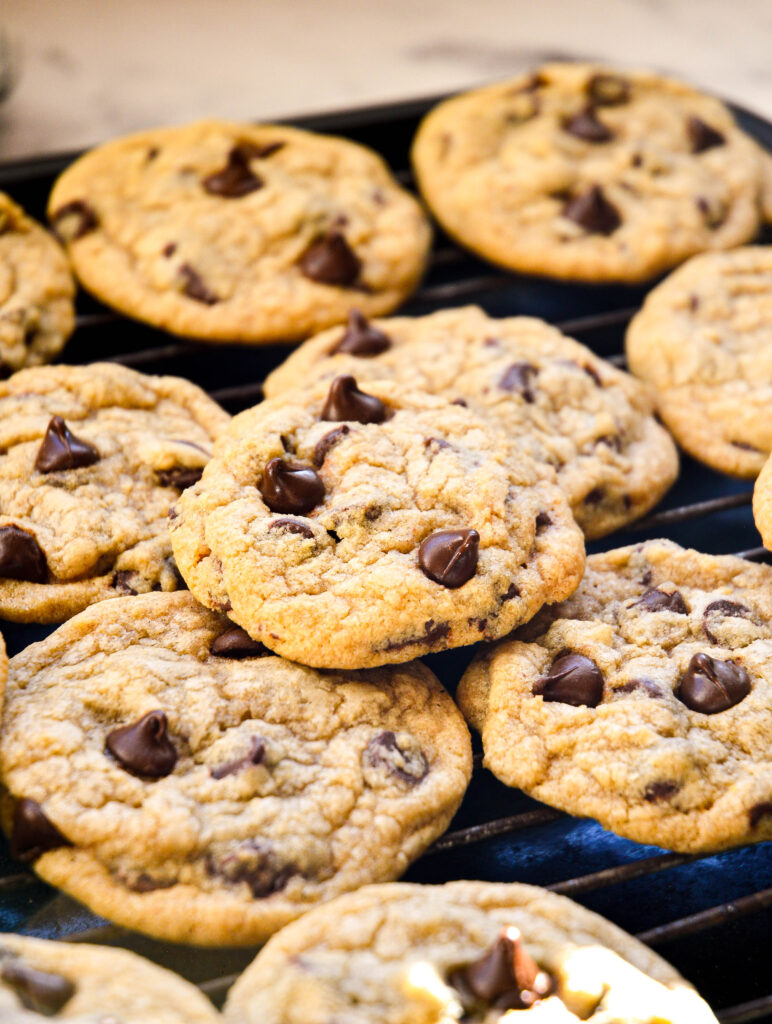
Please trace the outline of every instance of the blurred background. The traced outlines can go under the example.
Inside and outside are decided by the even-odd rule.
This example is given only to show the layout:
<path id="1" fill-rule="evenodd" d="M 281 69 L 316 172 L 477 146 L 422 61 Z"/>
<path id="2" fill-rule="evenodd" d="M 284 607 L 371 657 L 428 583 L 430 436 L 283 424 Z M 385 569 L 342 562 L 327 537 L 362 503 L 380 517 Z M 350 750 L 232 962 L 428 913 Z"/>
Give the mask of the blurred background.
<path id="1" fill-rule="evenodd" d="M 766 115 L 772 114 L 772 2 L 765 0 L 497 0 L 220 0 L 0 0 L 0 26 L 6 39 L 0 60 L 11 72 L 14 84 L 0 108 L 0 160 L 78 148 L 127 131 L 209 115 L 268 119 L 449 91 L 508 75 L 553 57 L 597 57 L 670 71 Z"/>

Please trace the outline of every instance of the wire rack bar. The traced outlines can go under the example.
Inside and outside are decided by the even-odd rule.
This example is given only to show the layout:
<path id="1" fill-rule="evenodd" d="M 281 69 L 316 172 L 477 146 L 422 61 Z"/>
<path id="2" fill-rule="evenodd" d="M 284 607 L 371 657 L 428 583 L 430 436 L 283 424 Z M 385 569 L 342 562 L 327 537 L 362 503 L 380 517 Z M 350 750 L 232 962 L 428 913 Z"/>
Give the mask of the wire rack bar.
<path id="1" fill-rule="evenodd" d="M 727 923 L 729 918 L 739 918 L 772 906 L 772 887 L 750 895 L 715 906 L 686 917 L 638 933 L 637 938 L 644 943 L 651 945 L 667 942 Z"/>
<path id="2" fill-rule="evenodd" d="M 663 511 L 646 518 L 637 521 L 624 528 L 625 532 L 656 529 L 681 523 L 695 518 L 702 517 L 749 505 L 752 501 L 753 491 L 730 495 L 726 495 L 719 498 L 707 500 Z"/>
<path id="3" fill-rule="evenodd" d="M 637 860 L 546 886 L 550 890 L 556 893 L 573 897 L 579 894 L 617 884 L 689 863 L 700 858 L 695 856 L 674 853 L 670 853 Z"/>
<path id="4" fill-rule="evenodd" d="M 449 833 L 440 838 L 423 855 L 432 855 L 483 841 L 512 832 L 545 824 L 566 816 L 563 812 L 548 807 L 544 807 L 517 815 L 496 820 Z"/>
<path id="5" fill-rule="evenodd" d="M 745 1024 L 750 1021 L 755 1021 L 772 1014 L 772 995 L 763 997 L 716 1012 L 717 1017 L 721 1024 Z"/>

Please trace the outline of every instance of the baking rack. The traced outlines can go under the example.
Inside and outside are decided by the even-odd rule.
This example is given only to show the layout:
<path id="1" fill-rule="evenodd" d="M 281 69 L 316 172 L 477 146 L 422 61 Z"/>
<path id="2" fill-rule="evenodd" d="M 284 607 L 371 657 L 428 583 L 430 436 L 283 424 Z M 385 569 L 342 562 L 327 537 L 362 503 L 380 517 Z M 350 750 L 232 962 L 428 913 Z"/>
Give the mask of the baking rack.
<path id="1" fill-rule="evenodd" d="M 633 843 L 604 831 L 596 822 L 567 816 L 502 785 L 485 770 L 476 737 L 475 769 L 469 791 L 450 829 L 409 870 L 405 879 L 433 884 L 459 878 L 531 882 L 572 897 L 611 919 L 660 952 L 697 986 L 724 1024 L 772 1021 L 772 843 L 755 844 L 712 855 L 688 856 Z M 413 316 L 474 301 L 495 316 L 522 314 L 541 316 L 619 366 L 624 366 L 623 332 L 648 289 L 628 286 L 576 285 L 506 273 L 476 259 L 438 232 L 425 284 L 402 309 Z M 150 373 L 172 373 L 192 379 L 233 414 L 261 400 L 263 378 L 287 355 L 286 345 L 248 347 L 192 343 L 125 319 L 82 294 L 78 301 L 77 329 L 63 355 L 69 363 L 107 359 Z M 199 949 L 159 942 L 108 924 L 71 899 L 57 893 L 12 859 L 0 838 L 0 929 L 74 941 L 92 941 L 123 946 L 164 964 L 193 981 L 219 1005 L 236 976 L 253 958 L 255 949 Z M 772 558 L 759 544 L 750 509 L 752 486 L 709 470 L 684 456 L 680 478 L 656 512 L 639 522 L 589 546 L 591 552 L 660 536 L 713 553 L 734 553 L 757 562 Z M 419 119 L 440 97 L 296 119 L 297 126 L 348 136 L 381 152 L 404 185 L 413 187 L 407 152 Z M 0 186 L 41 220 L 53 179 L 77 153 L 0 165 Z M 425 658 L 452 693 L 474 651 L 470 647 Z M 0 623 L 11 655 L 49 634 L 52 627 Z M 772 124 L 744 110 L 733 108 L 742 126 L 772 151 Z M 772 242 L 769 231 L 759 241 Z"/>

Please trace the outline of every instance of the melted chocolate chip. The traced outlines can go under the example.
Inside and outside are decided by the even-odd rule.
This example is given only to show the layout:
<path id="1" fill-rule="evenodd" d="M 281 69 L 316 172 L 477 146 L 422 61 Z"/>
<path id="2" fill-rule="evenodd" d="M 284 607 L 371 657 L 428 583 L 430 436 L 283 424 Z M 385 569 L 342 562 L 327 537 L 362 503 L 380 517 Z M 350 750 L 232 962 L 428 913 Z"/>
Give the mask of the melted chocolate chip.
<path id="1" fill-rule="evenodd" d="M 136 595 L 139 593 L 131 583 L 136 580 L 138 576 L 135 572 L 127 570 L 114 572 L 111 582 L 111 586 L 115 589 L 127 595 Z"/>
<path id="2" fill-rule="evenodd" d="M 237 145 L 231 149 L 225 166 L 219 171 L 213 173 L 204 178 L 202 183 L 205 190 L 211 194 L 227 198 L 237 198 L 242 197 L 262 187 L 263 181 L 249 168 L 249 161 L 252 157 L 249 147 Z"/>
<path id="3" fill-rule="evenodd" d="M 299 872 L 295 865 L 282 864 L 277 856 L 269 845 L 259 840 L 249 840 L 224 857 L 216 864 L 210 861 L 208 867 L 210 874 L 217 875 L 232 883 L 246 883 L 255 898 L 262 898 L 282 890 L 292 876 Z"/>
<path id="4" fill-rule="evenodd" d="M 291 519 L 283 518 L 276 520 L 269 525 L 268 531 L 279 530 L 301 536 L 307 539 L 314 539 L 314 534 L 312 529 L 304 523 Z"/>
<path id="5" fill-rule="evenodd" d="M 70 980 L 60 975 L 34 968 L 16 959 L 2 965 L 0 976 L 5 984 L 12 988 L 24 1008 L 44 1016 L 53 1016 L 59 1013 L 75 993 L 76 987 Z"/>
<path id="6" fill-rule="evenodd" d="M 305 276 L 314 281 L 328 285 L 349 286 L 357 280 L 361 270 L 361 262 L 340 232 L 333 231 L 311 243 L 299 260 L 300 269 Z"/>
<path id="7" fill-rule="evenodd" d="M 690 116 L 687 122 L 687 131 L 692 153 L 700 153 L 709 149 L 724 145 L 726 140 L 723 134 L 695 116 Z"/>
<path id="8" fill-rule="evenodd" d="M 25 863 L 33 862 L 44 853 L 71 844 L 49 820 L 38 803 L 30 798 L 23 798 L 18 801 L 15 808 L 10 843 L 10 850 L 12 857 Z"/>
<path id="9" fill-rule="evenodd" d="M 630 98 L 630 83 L 620 76 L 600 73 L 592 76 L 587 83 L 586 92 L 593 104 L 600 106 L 615 106 L 627 103 Z"/>
<path id="10" fill-rule="evenodd" d="M 587 107 L 570 117 L 564 119 L 562 123 L 563 130 L 585 141 L 593 143 L 599 143 L 610 141 L 614 136 L 613 132 L 602 122 L 598 119 L 592 105 Z"/>
<path id="11" fill-rule="evenodd" d="M 470 996 L 498 1009 L 526 1009 L 548 995 L 553 990 L 553 982 L 549 975 L 542 971 L 524 947 L 519 929 L 511 927 L 503 929 L 498 939 L 479 959 L 451 973 L 449 980 L 468 1004 Z"/>
<path id="12" fill-rule="evenodd" d="M 533 687 L 533 694 L 542 696 L 544 701 L 565 703 L 574 706 L 596 707 L 603 698 L 604 679 L 600 669 L 593 661 L 583 655 L 568 651 L 559 655 L 554 661 L 547 675 L 536 682 Z"/>
<path id="13" fill-rule="evenodd" d="M 750 679 L 745 669 L 734 661 L 723 661 L 715 659 L 704 653 L 698 653 L 692 657 L 675 693 L 678 698 L 691 710 L 705 714 L 715 714 L 726 710 L 741 702 L 751 689 Z"/>
<path id="14" fill-rule="evenodd" d="M 303 463 L 286 461 L 277 457 L 270 460 L 266 467 L 258 488 L 267 506 L 274 512 L 305 515 L 323 500 L 325 493 L 324 483 L 312 467 Z"/>
<path id="15" fill-rule="evenodd" d="M 621 218 L 615 206 L 607 200 L 600 186 L 591 186 L 583 192 L 568 201 L 562 211 L 562 215 L 585 229 L 588 233 L 595 234 L 610 235 L 622 224 Z"/>
<path id="16" fill-rule="evenodd" d="M 139 777 L 160 778 L 169 775 L 176 765 L 178 754 L 167 734 L 167 717 L 160 709 L 149 712 L 133 724 L 114 730 L 107 735 L 106 748 L 116 759 L 124 769 Z"/>
<path id="17" fill-rule="evenodd" d="M 520 596 L 521 592 L 518 586 L 513 581 L 504 593 L 499 599 L 499 603 L 502 604 L 509 600 L 511 600 L 516 597 Z"/>
<path id="18" fill-rule="evenodd" d="M 52 214 L 51 221 L 55 232 L 62 241 L 69 242 L 77 240 L 96 229 L 99 223 L 96 213 L 84 200 L 74 200 L 64 205 Z"/>
<path id="19" fill-rule="evenodd" d="M 370 740 L 363 754 L 363 759 L 366 765 L 383 769 L 411 786 L 415 786 L 425 778 L 429 771 L 429 765 L 425 754 L 417 747 L 413 748 L 403 740 L 401 744 L 393 731 L 384 731 Z"/>
<path id="20" fill-rule="evenodd" d="M 772 816 L 772 801 L 766 801 L 757 804 L 750 808 L 748 813 L 749 819 L 749 824 L 751 829 L 755 829 L 764 817 Z"/>
<path id="21" fill-rule="evenodd" d="M 438 530 L 429 535 L 420 546 L 418 553 L 419 565 L 425 575 L 435 582 L 449 588 L 459 588 L 475 575 L 478 561 L 479 535 L 474 529 L 458 529 L 456 530 Z"/>
<path id="22" fill-rule="evenodd" d="M 436 644 L 447 638 L 450 632 L 450 624 L 446 622 L 436 623 L 432 618 L 424 623 L 424 631 L 422 635 L 401 640 L 390 641 L 386 644 L 384 649 L 388 651 L 397 650 L 401 650 L 415 645 Z"/>
<path id="23" fill-rule="evenodd" d="M 520 394 L 527 403 L 534 403 L 535 395 L 532 385 L 538 374 L 538 368 L 529 363 L 525 362 L 515 362 L 509 366 L 500 379 L 498 385 L 503 390 Z"/>
<path id="24" fill-rule="evenodd" d="M 644 793 L 644 799 L 648 802 L 656 802 L 669 799 L 678 792 L 680 787 L 678 783 L 669 781 L 657 781 L 646 786 Z"/>
<path id="25" fill-rule="evenodd" d="M 121 879 L 128 888 L 132 891 L 140 893 L 145 893 L 169 888 L 173 887 L 177 882 L 173 879 L 160 879 L 143 872 L 135 876 Z"/>
<path id="26" fill-rule="evenodd" d="M 634 678 L 615 688 L 615 692 L 624 693 L 628 693 L 642 690 L 649 696 L 653 698 L 660 698 L 663 694 L 661 688 L 651 680 L 645 677 Z"/>
<path id="27" fill-rule="evenodd" d="M 13 579 L 36 583 L 45 583 L 48 578 L 48 568 L 46 558 L 35 537 L 27 531 L 15 526 L 0 527 L 0 578 Z"/>
<path id="28" fill-rule="evenodd" d="M 347 327 L 339 342 L 330 350 L 331 354 L 338 353 L 345 353 L 363 357 L 371 357 L 387 351 L 391 346 L 391 341 L 388 336 L 371 324 L 358 309 L 350 309 L 348 316 Z"/>
<path id="29" fill-rule="evenodd" d="M 648 612 L 669 611 L 684 615 L 688 614 L 688 609 L 679 590 L 668 593 L 655 588 L 650 588 L 631 607 L 639 607 Z"/>
<path id="30" fill-rule="evenodd" d="M 605 492 L 603 488 L 599 487 L 596 487 L 586 494 L 583 500 L 586 503 L 594 506 L 600 504 L 603 500 L 605 496 Z"/>
<path id="31" fill-rule="evenodd" d="M 270 653 L 263 644 L 252 639 L 241 627 L 233 626 L 217 637 L 211 644 L 210 653 L 215 656 L 236 659 L 266 655 Z"/>
<path id="32" fill-rule="evenodd" d="M 320 468 L 323 464 L 328 453 L 341 439 L 350 433 L 350 429 L 346 424 L 327 433 L 319 440 L 315 446 L 313 454 L 313 463 L 316 468 Z"/>
<path id="33" fill-rule="evenodd" d="M 35 468 L 38 472 L 47 473 L 89 466 L 99 461 L 100 455 L 97 449 L 91 444 L 80 439 L 71 432 L 61 416 L 54 416 L 50 421 L 36 457 Z"/>
<path id="34" fill-rule="evenodd" d="M 548 513 L 542 511 L 537 514 L 535 521 L 535 525 L 537 533 L 541 532 L 552 524 L 552 520 Z"/>
<path id="35" fill-rule="evenodd" d="M 182 290 L 185 295 L 194 300 L 206 305 L 214 305 L 219 301 L 219 297 L 209 289 L 200 275 L 189 263 L 184 263 L 179 268 L 179 274 L 183 284 Z"/>
<path id="36" fill-rule="evenodd" d="M 705 607 L 703 615 L 703 631 L 711 643 L 720 644 L 720 640 L 710 628 L 711 619 L 714 623 L 728 617 L 750 619 L 752 611 L 744 605 L 731 601 L 722 599 L 710 603 Z"/>
<path id="37" fill-rule="evenodd" d="M 386 408 L 383 402 L 375 396 L 365 393 L 358 388 L 355 378 L 351 375 L 340 375 L 333 380 L 320 418 L 329 421 L 352 421 L 364 424 L 383 422 L 386 417 Z"/>
<path id="38" fill-rule="evenodd" d="M 211 777 L 218 780 L 239 772 L 250 765 L 258 765 L 264 763 L 266 748 L 264 739 L 254 735 L 250 741 L 249 751 L 242 757 L 223 764 L 210 770 Z"/>
<path id="39" fill-rule="evenodd" d="M 203 472 L 202 468 L 173 467 L 165 470 L 160 470 L 156 472 L 156 477 L 160 485 L 166 487 L 171 487 L 179 490 L 183 490 L 196 483 L 200 480 Z"/>
<path id="40" fill-rule="evenodd" d="M 241 143 L 241 150 L 248 149 L 251 158 L 265 159 L 284 148 L 287 144 L 283 141 L 276 142 L 259 145 L 252 143 Z"/>
<path id="41" fill-rule="evenodd" d="M 162 254 L 165 258 L 169 258 L 174 255 L 177 249 L 177 242 L 169 242 L 164 246 L 162 250 Z"/>
<path id="42" fill-rule="evenodd" d="M 587 363 L 581 365 L 581 369 L 593 380 L 597 387 L 604 388 L 604 381 L 596 367 L 591 364 Z"/>

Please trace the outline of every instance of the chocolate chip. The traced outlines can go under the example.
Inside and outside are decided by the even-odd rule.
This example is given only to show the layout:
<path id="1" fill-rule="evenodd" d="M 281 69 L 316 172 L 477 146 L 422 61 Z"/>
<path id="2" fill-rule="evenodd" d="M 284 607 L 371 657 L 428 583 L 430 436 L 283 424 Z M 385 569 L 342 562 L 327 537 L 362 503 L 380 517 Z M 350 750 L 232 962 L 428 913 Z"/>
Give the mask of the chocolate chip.
<path id="1" fill-rule="evenodd" d="M 390 641 L 385 645 L 384 650 L 390 651 L 395 650 L 401 650 L 414 645 L 436 644 L 447 638 L 450 632 L 450 624 L 446 622 L 436 623 L 432 618 L 424 623 L 424 631 L 422 635 L 401 640 Z"/>
<path id="2" fill-rule="evenodd" d="M 188 263 L 184 263 L 179 268 L 179 274 L 183 284 L 182 290 L 185 295 L 194 300 L 207 305 L 214 305 L 219 301 L 219 297 L 209 289 L 198 272 Z"/>
<path id="3" fill-rule="evenodd" d="M 139 777 L 160 778 L 169 775 L 173 770 L 178 759 L 177 751 L 167 734 L 168 725 L 166 715 L 159 709 L 147 713 L 133 724 L 116 729 L 109 733 L 106 739 L 106 748 L 127 771 Z"/>
<path id="4" fill-rule="evenodd" d="M 38 803 L 30 798 L 23 798 L 18 801 L 15 808 L 10 843 L 10 850 L 12 857 L 25 863 L 32 862 L 44 853 L 61 847 L 71 845 L 68 841 L 46 816 Z"/>
<path id="5" fill-rule="evenodd" d="M 563 130 L 585 141 L 593 143 L 599 143 L 609 141 L 614 137 L 614 133 L 602 122 L 598 119 L 592 106 L 587 107 L 562 121 Z"/>
<path id="6" fill-rule="evenodd" d="M 648 802 L 655 802 L 668 799 L 677 793 L 680 787 L 678 783 L 667 781 L 657 781 L 646 786 L 644 793 L 644 799 Z"/>
<path id="7" fill-rule="evenodd" d="M 627 103 L 630 98 L 630 83 L 620 76 L 600 73 L 592 76 L 587 83 L 586 90 L 588 96 L 595 105 L 602 106 L 615 106 Z"/>
<path id="8" fill-rule="evenodd" d="M 270 653 L 263 644 L 252 639 L 241 627 L 233 626 L 217 637 L 211 644 L 210 653 L 215 656 L 236 659 L 266 655 Z"/>
<path id="9" fill-rule="evenodd" d="M 716 229 L 724 223 L 728 212 L 728 208 L 722 200 L 717 200 L 711 201 L 701 196 L 696 198 L 696 204 L 700 212 L 707 227 L 712 229 Z"/>
<path id="10" fill-rule="evenodd" d="M 266 748 L 264 738 L 253 736 L 250 741 L 249 751 L 242 757 L 223 764 L 210 770 L 211 777 L 218 780 L 237 773 L 248 766 L 262 764 L 265 758 Z"/>
<path id="11" fill-rule="evenodd" d="M 519 596 L 520 596 L 521 592 L 518 586 L 513 581 L 504 593 L 499 599 L 499 603 L 502 604 Z"/>
<path id="12" fill-rule="evenodd" d="M 498 385 L 502 390 L 519 393 L 527 403 L 534 403 L 535 395 L 532 385 L 538 374 L 538 368 L 529 363 L 525 362 L 515 362 L 508 367 L 500 379 Z"/>
<path id="13" fill-rule="evenodd" d="M 579 225 L 589 233 L 595 234 L 610 235 L 622 224 L 621 218 L 615 206 L 606 199 L 601 188 L 597 186 L 590 186 L 583 192 L 568 201 L 561 212 L 563 216 Z"/>
<path id="14" fill-rule="evenodd" d="M 721 642 L 710 628 L 709 619 L 723 619 L 729 617 L 751 619 L 751 610 L 744 605 L 731 601 L 722 599 L 710 603 L 705 607 L 703 615 L 703 630 L 705 634 L 712 643 L 720 644 Z"/>
<path id="15" fill-rule="evenodd" d="M 534 684 L 532 692 L 536 695 L 541 695 L 546 702 L 560 702 L 575 706 L 597 707 L 603 696 L 604 680 L 601 670 L 593 661 L 583 655 L 568 651 L 562 653 L 554 660 L 547 676 L 541 678 Z"/>
<path id="16" fill-rule="evenodd" d="M 177 249 L 177 242 L 169 242 L 163 247 L 162 251 L 162 255 L 167 258 L 173 256 Z"/>
<path id="17" fill-rule="evenodd" d="M 548 995 L 554 987 L 551 977 L 540 968 L 524 947 L 519 929 L 509 926 L 503 929 L 498 939 L 480 958 L 465 966 L 451 972 L 450 983 L 459 991 L 463 998 L 471 996 L 499 1009 L 526 1009 Z"/>
<path id="18" fill-rule="evenodd" d="M 55 416 L 50 420 L 38 452 L 34 466 L 37 471 L 47 473 L 89 466 L 99 461 L 100 455 L 97 449 L 89 443 L 80 439 L 71 432 L 61 416 Z"/>
<path id="19" fill-rule="evenodd" d="M 750 808 L 748 813 L 749 817 L 749 824 L 751 829 L 756 828 L 760 821 L 765 817 L 772 816 L 772 801 L 765 801 L 757 804 Z"/>
<path id="20" fill-rule="evenodd" d="M 16 526 L 0 527 L 0 577 L 36 583 L 44 583 L 48 578 L 48 569 L 46 557 L 33 534 Z"/>
<path id="21" fill-rule="evenodd" d="M 258 488 L 266 504 L 272 511 L 282 513 L 306 514 L 323 500 L 325 493 L 324 483 L 312 467 L 303 463 L 286 461 L 277 457 L 270 460 L 266 467 Z"/>
<path id="22" fill-rule="evenodd" d="M 724 145 L 726 140 L 724 135 L 706 123 L 696 116 L 690 116 L 687 122 L 687 131 L 692 153 L 700 153 L 709 149 Z"/>
<path id="23" fill-rule="evenodd" d="M 552 520 L 548 513 L 542 511 L 537 514 L 535 521 L 536 532 L 539 533 L 551 525 L 552 525 Z"/>
<path id="24" fill-rule="evenodd" d="M 237 198 L 242 197 L 260 188 L 265 183 L 249 168 L 249 160 L 253 157 L 248 147 L 236 145 L 231 149 L 225 166 L 220 170 L 211 174 L 204 178 L 202 183 L 204 188 L 208 193 L 222 197 L 231 198 Z"/>
<path id="25" fill-rule="evenodd" d="M 138 574 L 133 571 L 127 570 L 123 570 L 114 572 L 111 582 L 111 587 L 127 595 L 138 595 L 138 590 L 131 584 L 138 579 Z"/>
<path id="26" fill-rule="evenodd" d="M 604 381 L 598 370 L 591 364 L 587 363 L 585 364 L 581 364 L 581 368 L 586 374 L 592 378 L 597 387 L 601 388 L 604 387 Z"/>
<path id="27" fill-rule="evenodd" d="M 16 994 L 23 1007 L 43 1016 L 53 1016 L 59 1013 L 75 993 L 76 987 L 70 980 L 57 974 L 33 968 L 15 959 L 2 965 L 0 977 Z"/>
<path id="28" fill-rule="evenodd" d="M 183 490 L 196 483 L 200 480 L 203 472 L 202 468 L 173 467 L 165 470 L 160 470 L 156 472 L 156 478 L 161 486 L 170 487 L 180 490 Z"/>
<path id="29" fill-rule="evenodd" d="M 715 714 L 726 710 L 741 702 L 751 689 L 750 679 L 745 669 L 734 661 L 723 661 L 715 659 L 704 653 L 698 653 L 692 657 L 675 692 L 677 697 L 691 710 L 705 714 Z"/>
<path id="30" fill-rule="evenodd" d="M 649 696 L 653 698 L 660 698 L 663 694 L 661 688 L 651 680 L 645 677 L 634 678 L 615 688 L 614 692 L 627 693 L 643 690 Z"/>
<path id="31" fill-rule="evenodd" d="M 311 243 L 299 260 L 300 269 L 305 276 L 314 281 L 328 285 L 349 286 L 357 280 L 361 270 L 361 262 L 340 232 L 333 231 Z"/>
<path id="32" fill-rule="evenodd" d="M 384 731 L 371 739 L 363 753 L 363 760 L 366 765 L 377 768 L 382 768 L 409 785 L 414 786 L 421 782 L 429 772 L 429 765 L 425 754 L 415 743 L 411 744 L 407 738 L 403 737 L 398 738 L 393 731 Z"/>
<path id="33" fill-rule="evenodd" d="M 71 242 L 79 239 L 97 228 L 99 223 L 96 213 L 84 200 L 74 200 L 65 204 L 52 214 L 51 221 L 55 232 L 63 242 Z"/>
<path id="34" fill-rule="evenodd" d="M 419 565 L 425 575 L 435 582 L 449 588 L 459 588 L 475 575 L 478 561 L 479 535 L 474 529 L 458 529 L 456 530 L 438 530 L 429 535 L 420 546 L 418 553 Z"/>
<path id="35" fill-rule="evenodd" d="M 244 149 L 248 147 L 250 152 L 251 158 L 265 159 L 284 148 L 287 144 L 283 141 L 276 142 L 259 145 L 252 143 L 242 143 L 240 148 Z"/>
<path id="36" fill-rule="evenodd" d="M 669 611 L 679 614 L 688 615 L 688 609 L 680 592 L 676 590 L 670 593 L 654 588 L 650 588 L 630 607 L 639 607 L 648 612 Z"/>
<path id="37" fill-rule="evenodd" d="M 618 435 L 612 434 L 599 437 L 596 441 L 596 445 L 603 444 L 619 453 L 621 453 L 623 446 L 621 438 Z"/>
<path id="38" fill-rule="evenodd" d="M 305 524 L 293 519 L 282 518 L 274 521 L 268 526 L 268 531 L 279 530 L 301 536 L 307 539 L 314 539 L 314 534 L 311 528 Z"/>
<path id="39" fill-rule="evenodd" d="M 232 883 L 246 883 L 255 898 L 262 898 L 282 890 L 292 876 L 299 872 L 295 865 L 282 864 L 270 846 L 260 840 L 251 840 L 242 844 L 215 864 L 210 861 L 208 867 L 211 874 L 217 875 Z"/>
<path id="40" fill-rule="evenodd" d="M 173 879 L 163 879 L 155 878 L 144 872 L 133 877 L 121 879 L 132 892 L 145 893 L 169 888 L 173 887 L 177 882 Z"/>
<path id="41" fill-rule="evenodd" d="M 348 316 L 347 327 L 339 342 L 330 350 L 330 354 L 339 353 L 345 353 L 363 357 L 371 357 L 387 351 L 391 346 L 391 341 L 387 335 L 372 325 L 358 309 L 350 309 Z"/>
<path id="42" fill-rule="evenodd" d="M 731 440 L 730 444 L 742 450 L 757 452 L 761 450 L 755 446 L 747 442 L 743 441 Z"/>
<path id="43" fill-rule="evenodd" d="M 346 424 L 327 433 L 319 440 L 315 446 L 313 454 L 313 463 L 316 468 L 320 468 L 323 464 L 328 453 L 341 439 L 350 433 L 350 429 Z"/>
<path id="44" fill-rule="evenodd" d="M 586 494 L 583 500 L 586 504 L 597 505 L 601 503 L 605 497 L 605 493 L 604 489 L 600 487 L 596 487 Z"/>
<path id="45" fill-rule="evenodd" d="M 351 375 L 340 375 L 333 380 L 321 415 L 321 420 L 334 421 L 352 421 L 366 424 L 383 422 L 386 417 L 386 408 L 383 402 L 375 396 L 365 393 L 358 388 L 355 378 Z"/>

